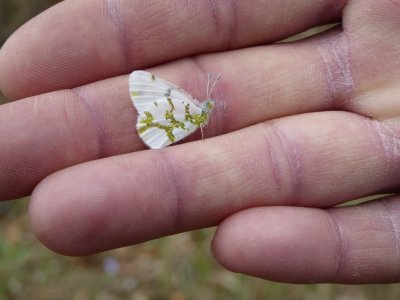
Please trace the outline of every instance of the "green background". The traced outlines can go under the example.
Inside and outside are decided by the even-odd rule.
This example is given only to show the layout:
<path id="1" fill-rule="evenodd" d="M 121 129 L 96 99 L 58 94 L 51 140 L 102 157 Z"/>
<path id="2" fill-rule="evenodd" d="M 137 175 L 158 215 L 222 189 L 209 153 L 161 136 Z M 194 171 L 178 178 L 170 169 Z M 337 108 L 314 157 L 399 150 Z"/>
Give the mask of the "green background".
<path id="1" fill-rule="evenodd" d="M 0 299 L 72 299 L 77 300 L 96 299 L 101 300 L 124 299 L 140 300 L 153 299 L 169 299 L 173 300 L 196 299 L 300 299 L 318 300 L 331 299 L 343 300 L 384 299 L 400 299 L 400 288 L 399 284 L 389 285 L 350 286 L 329 284 L 304 286 L 274 283 L 238 274 L 231 273 L 222 269 L 211 256 L 209 246 L 214 229 L 202 230 L 161 239 L 88 257 L 74 258 L 64 257 L 51 252 L 41 245 L 30 232 L 26 210 L 29 199 L 22 199 L 18 201 L 0 204 Z M 40 0 L 0 0 L 0 46 L 22 23 L 58 1 Z"/>

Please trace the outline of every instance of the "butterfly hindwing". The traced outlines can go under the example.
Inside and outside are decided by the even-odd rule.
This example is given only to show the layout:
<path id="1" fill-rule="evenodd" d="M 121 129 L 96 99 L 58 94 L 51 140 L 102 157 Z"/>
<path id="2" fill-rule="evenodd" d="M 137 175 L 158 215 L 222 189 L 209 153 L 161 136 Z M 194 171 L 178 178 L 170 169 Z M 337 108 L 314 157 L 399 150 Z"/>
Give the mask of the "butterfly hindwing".
<path id="1" fill-rule="evenodd" d="M 195 131 L 199 127 L 195 118 L 202 117 L 204 113 L 200 104 L 187 93 L 176 86 L 155 76 L 150 73 L 143 71 L 136 71 L 131 74 L 129 81 L 130 92 L 132 101 L 139 114 L 137 120 L 137 128 L 139 135 L 142 139 L 150 148 L 157 149 L 162 148 L 178 141 L 184 138 Z"/>

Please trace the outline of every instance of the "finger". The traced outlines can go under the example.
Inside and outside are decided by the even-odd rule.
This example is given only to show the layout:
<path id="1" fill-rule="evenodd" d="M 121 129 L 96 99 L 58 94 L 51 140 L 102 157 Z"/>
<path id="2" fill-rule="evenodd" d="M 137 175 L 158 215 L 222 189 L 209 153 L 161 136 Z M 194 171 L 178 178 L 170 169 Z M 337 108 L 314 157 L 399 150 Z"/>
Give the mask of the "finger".
<path id="1" fill-rule="evenodd" d="M 155 151 L 145 151 L 91 162 L 64 170 L 52 175 L 39 184 L 32 197 L 30 216 L 33 229 L 40 239 L 50 248 L 66 254 L 80 255 L 123 246 L 178 232 L 215 225 L 231 214 L 248 207 L 271 205 L 293 205 L 327 207 L 382 190 L 397 187 L 400 173 L 396 139 L 390 140 L 390 132 L 378 123 L 347 113 L 317 113 L 286 118 L 252 127 L 215 138 Z"/>
<path id="2" fill-rule="evenodd" d="M 400 281 L 399 236 L 400 220 L 398 216 L 400 208 L 400 197 L 395 197 L 388 200 L 381 200 L 353 207 L 336 208 L 328 210 L 305 208 L 273 207 L 267 208 L 256 208 L 237 213 L 226 220 L 219 226 L 213 241 L 213 251 L 218 260 L 226 267 L 231 270 L 275 281 L 297 283 L 315 283 L 332 282 L 349 284 L 382 283 L 391 283 Z"/>
<path id="3" fill-rule="evenodd" d="M 116 154 L 129 152 L 136 148 L 143 147 L 139 142 L 134 132 L 134 119 L 135 111 L 130 101 L 108 101 L 109 91 L 100 89 L 97 91 L 103 95 L 95 100 L 100 102 L 95 104 L 89 98 L 81 97 L 78 91 L 63 91 L 31 98 L 6 105 L 0 107 L 0 118 L 2 122 L 0 129 L 0 136 L 4 142 L 0 150 L 0 200 L 13 199 L 30 194 L 34 186 L 43 178 L 59 169 L 82 162 Z M 127 90 L 126 84 L 116 82 L 109 85 L 118 90 L 122 84 Z"/>
<path id="4" fill-rule="evenodd" d="M 142 68 L 183 57 L 208 52 L 216 52 L 258 44 L 273 42 L 314 26 L 339 19 L 346 0 L 336 1 L 330 0 L 294 1 L 290 0 L 280 1 L 261 0 L 249 2 L 236 0 L 227 2 L 213 1 L 191 1 L 189 5 L 183 5 L 182 1 L 128 1 L 118 0 L 96 1 L 75 1 L 69 0 L 60 3 L 23 26 L 6 44 L 0 54 L 0 89 L 11 99 L 16 99 L 65 88 L 71 88 L 102 79 L 128 73 L 133 69 Z"/>
<path id="5" fill-rule="evenodd" d="M 208 127 L 207 137 L 221 134 L 273 118 L 313 111 L 336 109 L 348 110 L 385 121 L 400 115 L 400 110 L 396 109 L 397 86 L 392 84 L 397 77 L 391 66 L 396 66 L 395 61 L 384 55 L 379 55 L 375 58 L 368 57 L 368 63 L 358 63 L 364 58 L 348 50 L 359 45 L 360 38 L 352 33 L 335 30 L 329 33 L 301 43 L 254 48 L 198 57 L 192 60 L 183 60 L 151 70 L 162 77 L 181 85 L 200 100 L 204 95 L 206 80 L 203 70 L 219 73 L 223 70 L 223 80 L 217 87 L 215 95 L 217 104 Z M 43 177 L 57 170 L 88 160 L 142 149 L 142 144 L 138 139 L 134 130 L 135 114 L 127 93 L 127 77 L 118 77 L 69 91 L 65 91 L 25 100 L 0 109 L 1 119 L 8 125 L 0 130 L 1 140 L 12 141 L 11 146 L 0 149 L 2 161 L 0 172 L 0 199 L 8 199 L 28 194 Z M 368 86 L 358 79 L 369 73 L 370 59 L 386 67 L 385 72 L 375 72 L 379 75 L 368 81 Z M 395 137 L 399 131 L 398 121 L 389 123 Z M 66 111 L 71 111 L 73 122 L 65 118 Z M 364 39 L 361 45 L 373 48 L 373 41 L 367 43 Z M 394 46 L 390 43 L 384 46 L 394 52 Z M 48 157 L 48 153 L 54 153 L 54 158 Z M 386 71 L 393 76 L 388 79 Z M 43 136 L 54 137 L 46 140 Z M 25 120 L 18 123 L 14 120 Z"/>
<path id="6" fill-rule="evenodd" d="M 8 142 L 0 150 L 0 199 L 11 199 L 29 194 L 37 183 L 46 176 L 60 169 L 86 161 L 143 149 L 143 144 L 138 137 L 135 128 L 136 114 L 128 94 L 128 80 L 126 76 L 121 76 L 71 90 L 66 90 L 46 94 L 8 104 L 0 107 L 0 118 L 4 124 L 0 129 L 0 139 Z M 223 78 L 217 86 L 214 93 L 216 105 L 206 132 L 208 137 L 225 133 L 270 119 L 295 114 L 332 108 L 330 98 L 342 93 L 340 88 L 336 91 L 329 88 L 329 75 L 321 76 L 320 69 L 326 62 L 322 62 L 318 53 L 320 48 L 315 46 L 316 41 L 307 43 L 248 49 L 201 57 L 194 60 L 183 60 L 150 70 L 162 77 L 179 84 L 199 99 L 204 97 L 207 78 L 203 73 L 203 69 L 216 73 L 224 69 Z M 326 39 L 335 39 L 338 33 L 334 31 L 319 40 L 322 45 Z"/>

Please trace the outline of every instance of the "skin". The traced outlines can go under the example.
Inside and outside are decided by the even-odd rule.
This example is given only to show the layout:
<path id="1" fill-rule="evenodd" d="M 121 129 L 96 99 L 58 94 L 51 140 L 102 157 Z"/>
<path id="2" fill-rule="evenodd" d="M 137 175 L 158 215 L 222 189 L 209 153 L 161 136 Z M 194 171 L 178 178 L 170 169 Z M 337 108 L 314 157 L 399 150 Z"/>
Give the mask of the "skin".
<path id="1" fill-rule="evenodd" d="M 211 248 L 217 260 L 228 269 L 275 281 L 302 283 L 334 282 L 345 283 L 387 283 L 400 281 L 400 197 L 396 193 L 400 187 L 400 11 L 400 0 L 214 1 L 66 0 L 32 20 L 13 35 L 0 51 L 0 89 L 13 102 L 0 106 L 0 141 L 0 199 L 5 200 L 32 194 L 29 214 L 34 233 L 50 249 L 66 255 L 82 255 L 133 244 L 168 235 L 204 227 L 218 226 Z M 128 90 L 128 74 L 135 69 L 145 69 L 184 88 L 199 99 L 203 98 L 208 72 L 223 75 L 213 94 L 215 106 L 206 130 L 206 141 L 194 141 L 160 150 L 146 150 L 135 131 L 136 113 L 130 101 Z M 341 20 L 341 26 L 307 40 L 286 44 L 271 44 L 311 27 Z M 392 196 L 351 207 L 335 207 L 350 200 L 379 193 L 392 193 Z"/>

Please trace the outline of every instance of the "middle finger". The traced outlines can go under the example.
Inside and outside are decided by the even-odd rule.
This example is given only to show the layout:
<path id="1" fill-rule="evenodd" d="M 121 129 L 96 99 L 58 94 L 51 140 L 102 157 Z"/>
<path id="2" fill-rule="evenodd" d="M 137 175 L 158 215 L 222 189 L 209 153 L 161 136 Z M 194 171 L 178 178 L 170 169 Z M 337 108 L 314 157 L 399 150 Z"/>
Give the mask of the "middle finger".
<path id="1" fill-rule="evenodd" d="M 60 169 L 83 162 L 99 158 L 144 149 L 135 129 L 136 113 L 129 98 L 127 76 L 121 76 L 70 90 L 65 90 L 42 95 L 1 106 L 0 111 L 0 118 L 5 124 L 0 130 L 0 139 L 9 143 L 0 149 L 0 199 L 11 199 L 29 194 L 37 183 L 46 176 Z M 207 129 L 207 136 L 219 135 L 263 121 L 288 115 L 330 109 L 334 107 L 335 99 L 345 96 L 347 90 L 342 88 L 332 89 L 333 81 L 341 79 L 330 76 L 336 72 L 326 72 L 328 65 L 330 71 L 340 67 L 330 55 L 325 46 L 327 40 L 337 40 L 341 34 L 337 31 L 333 31 L 323 37 L 296 44 L 285 44 L 247 49 L 183 60 L 152 69 L 155 74 L 180 85 L 199 99 L 205 94 L 206 76 L 204 72 L 223 73 L 223 78 L 216 87 L 214 95 L 217 104 Z"/>

